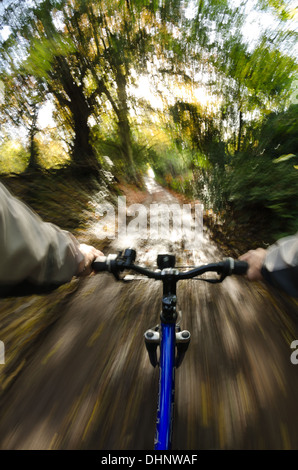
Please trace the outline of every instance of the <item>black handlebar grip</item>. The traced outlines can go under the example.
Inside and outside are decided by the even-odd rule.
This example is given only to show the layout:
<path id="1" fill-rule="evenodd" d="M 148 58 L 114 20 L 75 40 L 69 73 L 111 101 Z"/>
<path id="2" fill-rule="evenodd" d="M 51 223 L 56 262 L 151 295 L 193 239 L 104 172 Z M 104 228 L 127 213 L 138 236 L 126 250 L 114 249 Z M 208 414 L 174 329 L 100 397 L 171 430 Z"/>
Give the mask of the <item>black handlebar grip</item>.
<path id="1" fill-rule="evenodd" d="M 108 270 L 107 261 L 106 257 L 102 257 L 102 256 L 95 259 L 92 264 L 92 269 L 97 272 L 106 271 Z"/>
<path id="2" fill-rule="evenodd" d="M 242 274 L 246 274 L 247 270 L 248 270 L 248 266 L 249 266 L 247 262 L 243 261 L 236 260 L 234 261 L 233 274 L 237 274 L 241 275 Z"/>

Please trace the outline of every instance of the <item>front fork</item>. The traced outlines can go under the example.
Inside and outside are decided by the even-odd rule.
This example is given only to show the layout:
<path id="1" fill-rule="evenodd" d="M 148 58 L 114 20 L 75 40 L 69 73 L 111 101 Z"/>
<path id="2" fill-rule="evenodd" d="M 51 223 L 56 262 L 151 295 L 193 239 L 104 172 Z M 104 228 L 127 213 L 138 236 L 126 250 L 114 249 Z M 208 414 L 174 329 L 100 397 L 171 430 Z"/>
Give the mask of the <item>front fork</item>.
<path id="1" fill-rule="evenodd" d="M 160 325 L 152 329 L 147 330 L 144 335 L 145 339 L 145 343 L 148 353 L 150 362 L 154 368 L 159 364 L 157 349 L 160 345 L 161 335 Z M 176 348 L 175 355 L 175 367 L 178 368 L 182 362 L 190 342 L 190 332 L 186 330 L 181 331 L 180 325 L 175 325 L 175 344 Z M 163 296 L 163 307 L 161 315 L 161 319 L 162 323 L 176 323 L 177 316 L 176 311 L 176 296 L 174 295 Z"/>
<path id="2" fill-rule="evenodd" d="M 149 356 L 150 362 L 154 368 L 159 364 L 157 350 L 160 345 L 160 327 L 158 326 L 154 329 L 150 329 L 146 331 L 144 335 L 146 348 Z M 178 368 L 182 362 L 189 345 L 190 341 L 190 332 L 186 330 L 181 331 L 179 326 L 176 326 L 175 337 L 176 350 L 175 361 L 175 367 Z"/>

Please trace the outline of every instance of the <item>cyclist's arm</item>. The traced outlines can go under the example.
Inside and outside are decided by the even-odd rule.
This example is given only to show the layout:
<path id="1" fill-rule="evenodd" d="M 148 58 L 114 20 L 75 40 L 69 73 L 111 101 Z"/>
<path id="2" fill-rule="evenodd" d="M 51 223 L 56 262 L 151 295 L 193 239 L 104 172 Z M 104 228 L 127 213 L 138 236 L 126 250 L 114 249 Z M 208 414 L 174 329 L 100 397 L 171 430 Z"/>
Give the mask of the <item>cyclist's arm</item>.
<path id="1" fill-rule="evenodd" d="M 72 277 L 81 273 L 84 269 L 88 256 L 94 259 L 98 253 L 90 254 L 85 246 L 81 251 L 79 242 L 68 232 L 62 230 L 53 224 L 42 221 L 38 215 L 18 199 L 11 195 L 9 191 L 0 183 L 0 285 L 14 285 L 26 280 L 35 284 L 60 284 L 70 281 Z"/>
<path id="2" fill-rule="evenodd" d="M 275 287 L 280 288 L 293 297 L 298 297 L 298 232 L 296 235 L 280 239 L 266 250 L 260 249 L 250 251 L 239 258 L 249 263 L 249 269 L 247 273 L 248 280 L 259 280 L 264 279 Z"/>
<path id="3" fill-rule="evenodd" d="M 273 245 L 268 248 L 262 270 L 262 274 L 265 280 L 266 280 L 273 285 L 282 289 L 291 296 L 298 297 L 298 233 L 295 235 L 290 237 L 286 237 L 279 240 Z"/>

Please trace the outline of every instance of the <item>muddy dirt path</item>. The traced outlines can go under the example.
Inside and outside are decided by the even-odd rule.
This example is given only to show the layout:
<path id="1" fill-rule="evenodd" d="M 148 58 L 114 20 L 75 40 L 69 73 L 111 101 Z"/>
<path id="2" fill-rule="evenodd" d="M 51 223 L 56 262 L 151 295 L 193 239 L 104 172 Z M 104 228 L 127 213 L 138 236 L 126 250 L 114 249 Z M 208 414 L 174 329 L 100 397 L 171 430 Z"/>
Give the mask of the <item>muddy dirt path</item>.
<path id="1" fill-rule="evenodd" d="M 42 336 L 42 341 L 36 341 L 34 352 L 26 357 L 26 364 L 1 396 L 0 449 L 96 449 L 103 450 L 152 449 L 155 424 L 155 398 L 157 391 L 157 372 L 149 363 L 143 340 L 144 331 L 158 323 L 159 318 L 161 286 L 156 281 L 146 280 L 125 284 L 116 282 L 110 274 L 102 274 L 78 281 L 73 291 L 61 304 L 57 304 L 55 318 Z M 298 338 L 298 317 L 297 304 L 270 291 L 262 284 L 251 284 L 242 278 L 227 278 L 223 284 L 213 285 L 196 281 L 183 281 L 178 286 L 179 304 L 183 312 L 183 328 L 190 330 L 192 337 L 189 350 L 182 365 L 177 371 L 174 449 L 298 449 L 298 430 L 297 426 L 298 406 L 298 366 L 291 363 L 291 341 Z M 177 239 L 171 242 L 146 239 L 130 240 L 119 238 L 111 242 L 110 252 L 124 248 L 128 241 L 137 249 L 139 262 L 153 263 L 158 252 L 165 250 L 178 253 L 179 264 L 197 264 L 219 259 L 223 256 L 204 231 L 199 249 L 185 252 L 183 242 Z M 148 180 L 149 195 L 146 203 L 162 202 L 169 203 L 175 202 L 172 196 L 153 182 Z M 11 353 L 7 344 L 6 356 Z"/>

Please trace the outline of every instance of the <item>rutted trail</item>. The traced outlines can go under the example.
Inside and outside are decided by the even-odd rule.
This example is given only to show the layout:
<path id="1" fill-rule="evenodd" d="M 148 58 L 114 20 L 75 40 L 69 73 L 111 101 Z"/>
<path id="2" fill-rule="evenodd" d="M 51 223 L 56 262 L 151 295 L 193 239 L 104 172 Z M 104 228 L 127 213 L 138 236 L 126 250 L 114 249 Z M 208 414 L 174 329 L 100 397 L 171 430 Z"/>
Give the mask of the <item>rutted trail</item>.
<path id="1" fill-rule="evenodd" d="M 116 282 L 110 274 L 100 274 L 78 282 L 73 292 L 62 305 L 43 340 L 36 343 L 36 348 L 20 374 L 2 396 L 0 426 L 0 449 L 152 449 L 155 423 L 155 398 L 157 391 L 157 372 L 149 363 L 143 340 L 144 332 L 159 321 L 161 286 L 156 281 L 144 280 L 125 284 Z M 178 286 L 179 304 L 183 312 L 183 327 L 191 332 L 192 338 L 189 350 L 182 365 L 177 371 L 174 449 L 265 449 L 298 448 L 297 414 L 298 367 L 290 363 L 290 342 L 298 337 L 298 316 L 295 304 L 272 293 L 260 284 L 250 284 L 243 278 L 229 278 L 219 285 L 211 285 L 196 281 L 182 281 Z M 177 264 L 200 264 L 222 258 L 220 251 L 211 241 L 204 230 L 199 250 L 184 252 L 182 239 L 170 242 L 146 239 L 130 240 L 137 252 L 139 263 L 154 263 L 158 252 L 170 251 L 177 254 Z M 176 199 L 155 183 L 151 184 L 146 205 L 156 202 L 173 203 Z M 109 248 L 110 253 L 125 248 L 126 240 L 114 239 Z"/>

